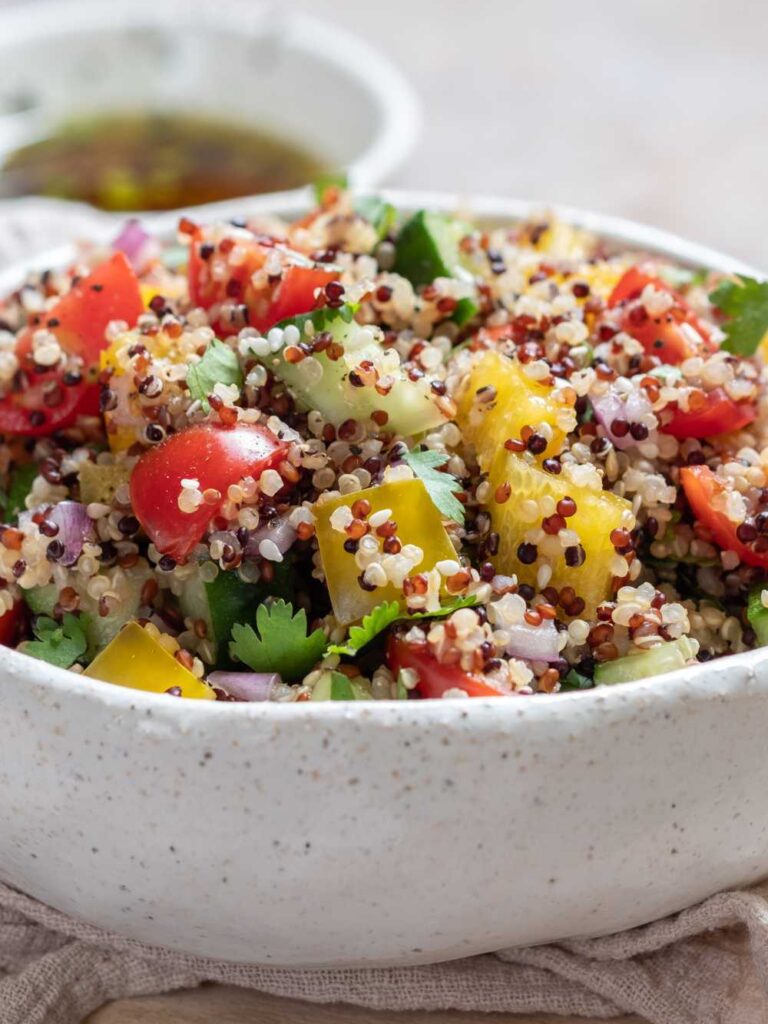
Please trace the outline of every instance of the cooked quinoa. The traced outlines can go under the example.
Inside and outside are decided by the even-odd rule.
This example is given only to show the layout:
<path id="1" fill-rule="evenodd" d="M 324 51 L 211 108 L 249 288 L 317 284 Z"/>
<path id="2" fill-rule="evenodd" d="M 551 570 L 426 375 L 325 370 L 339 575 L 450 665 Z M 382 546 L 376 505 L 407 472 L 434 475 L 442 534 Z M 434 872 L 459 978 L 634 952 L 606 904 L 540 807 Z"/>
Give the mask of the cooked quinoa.
<path id="1" fill-rule="evenodd" d="M 590 688 L 660 674 L 768 642 L 768 464 L 762 352 L 768 324 L 768 284 L 681 266 L 649 253 L 616 251 L 597 237 L 543 215 L 530 223 L 489 227 L 426 211 L 404 216 L 383 202 L 328 188 L 317 209 L 293 224 L 274 218 L 202 225 L 184 219 L 172 244 L 152 239 L 130 222 L 110 250 L 83 246 L 74 265 L 33 274 L 0 308 L 0 417 L 4 523 L 0 530 L 0 639 L 5 645 L 97 679 L 180 697 L 284 701 L 528 695 Z"/>

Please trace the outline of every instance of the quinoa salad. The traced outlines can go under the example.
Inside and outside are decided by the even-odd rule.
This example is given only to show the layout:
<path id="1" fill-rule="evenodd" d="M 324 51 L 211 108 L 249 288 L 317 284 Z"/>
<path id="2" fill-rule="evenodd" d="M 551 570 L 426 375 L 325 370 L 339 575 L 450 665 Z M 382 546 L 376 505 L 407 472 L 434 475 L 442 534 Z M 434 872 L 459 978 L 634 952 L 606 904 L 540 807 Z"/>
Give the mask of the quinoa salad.
<path id="1" fill-rule="evenodd" d="M 38 271 L 0 302 L 0 643 L 93 679 L 182 698 L 228 701 L 292 701 L 504 697 L 581 690 L 649 677 L 768 643 L 768 435 L 765 409 L 768 283 L 688 268 L 643 252 L 623 252 L 544 213 L 528 223 L 495 227 L 425 210 L 405 214 L 379 198 L 355 196 L 331 184 L 319 191 L 317 208 L 292 224 L 272 216 L 210 224 L 181 219 L 176 240 L 155 239 L 131 220 L 110 246 L 81 245 L 72 264 Z"/>

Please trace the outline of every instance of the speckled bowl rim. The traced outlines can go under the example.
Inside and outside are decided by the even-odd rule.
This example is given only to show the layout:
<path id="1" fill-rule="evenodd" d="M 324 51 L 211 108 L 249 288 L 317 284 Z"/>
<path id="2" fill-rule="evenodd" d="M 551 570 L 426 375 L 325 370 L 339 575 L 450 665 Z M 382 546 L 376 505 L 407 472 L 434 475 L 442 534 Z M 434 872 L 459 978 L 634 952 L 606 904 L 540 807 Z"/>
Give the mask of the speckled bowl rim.
<path id="1" fill-rule="evenodd" d="M 136 690 L 89 678 L 43 662 L 9 648 L 3 654 L 14 673 L 29 675 L 33 666 L 37 668 L 35 684 L 55 692 L 73 693 L 125 711 L 147 709 L 173 723 L 194 725 L 205 720 L 200 716 L 217 715 L 310 724 L 316 719 L 353 718 L 377 718 L 384 725 L 406 719 L 424 722 L 475 718 L 487 726 L 489 708 L 500 721 L 515 717 L 559 717 L 577 701 L 586 709 L 610 702 L 642 701 L 649 697 L 674 703 L 679 698 L 707 697 L 706 679 L 718 675 L 723 658 L 633 682 L 559 694 L 537 694 L 534 699 L 513 697 L 400 701 L 388 700 L 357 702 L 239 703 L 168 699 L 167 695 Z M 635 250 L 669 256 L 686 265 L 765 278 L 765 274 L 737 259 L 659 229 L 622 218 L 541 201 L 435 192 L 381 190 L 380 195 L 404 211 L 425 207 L 448 211 L 460 209 L 481 220 L 517 221 L 547 210 L 563 221 L 588 230 L 607 241 Z M 314 203 L 311 189 L 272 194 L 191 208 L 188 213 L 200 220 L 272 213 L 297 217 Z M 65 246 L 16 264 L 0 272 L 0 293 L 17 285 L 26 272 L 42 265 L 55 266 L 67 262 L 74 255 L 74 246 Z M 768 647 L 725 657 L 728 667 L 745 669 L 744 686 L 763 668 L 768 674 Z M 176 211 L 142 219 L 149 231 L 172 236 L 180 214 Z M 101 224 L 96 231 L 97 241 L 105 240 L 114 227 Z"/>

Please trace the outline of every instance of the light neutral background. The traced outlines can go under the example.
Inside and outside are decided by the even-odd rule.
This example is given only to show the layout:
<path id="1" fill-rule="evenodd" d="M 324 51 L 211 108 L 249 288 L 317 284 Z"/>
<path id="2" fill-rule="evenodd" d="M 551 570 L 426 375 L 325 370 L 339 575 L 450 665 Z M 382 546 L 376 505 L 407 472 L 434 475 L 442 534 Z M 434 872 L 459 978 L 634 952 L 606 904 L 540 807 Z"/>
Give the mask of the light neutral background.
<path id="1" fill-rule="evenodd" d="M 768 5 L 760 0 L 471 0 L 290 0 L 293 6 L 339 21 L 381 47 L 406 70 L 425 106 L 425 122 L 421 145 L 396 180 L 397 185 L 495 193 L 568 203 L 653 223 L 716 247 L 768 270 Z"/>

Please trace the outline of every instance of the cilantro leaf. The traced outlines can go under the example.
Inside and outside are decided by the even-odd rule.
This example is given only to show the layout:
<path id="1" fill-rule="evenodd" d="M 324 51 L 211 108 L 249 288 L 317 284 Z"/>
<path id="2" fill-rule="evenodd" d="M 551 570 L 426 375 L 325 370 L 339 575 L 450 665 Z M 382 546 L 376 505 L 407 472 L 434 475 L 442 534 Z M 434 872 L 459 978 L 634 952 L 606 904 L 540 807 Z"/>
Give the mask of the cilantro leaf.
<path id="1" fill-rule="evenodd" d="M 233 349 L 217 339 L 213 339 L 199 362 L 189 366 L 187 372 L 187 386 L 193 398 L 200 400 L 205 412 L 209 411 L 208 397 L 213 391 L 215 383 L 234 384 L 241 388 L 244 379 L 238 358 Z"/>
<path id="2" fill-rule="evenodd" d="M 342 644 L 328 646 L 326 653 L 354 656 L 377 636 L 398 620 L 408 621 L 421 619 L 446 617 L 461 608 L 473 606 L 476 602 L 474 597 L 470 596 L 457 599 L 450 604 L 432 612 L 409 613 L 404 611 L 398 601 L 384 602 L 374 607 L 371 612 L 363 617 L 360 625 L 354 625 L 350 627 L 347 640 Z"/>
<path id="3" fill-rule="evenodd" d="M 405 454 L 404 460 L 418 478 L 423 481 L 431 499 L 443 516 L 460 524 L 464 523 L 465 509 L 455 495 L 463 489 L 460 483 L 449 473 L 437 470 L 448 462 L 449 456 L 445 453 L 429 450 L 415 450 Z"/>
<path id="4" fill-rule="evenodd" d="M 34 632 L 38 639 L 26 642 L 23 648 L 24 652 L 34 657 L 62 668 L 69 668 L 85 654 L 87 647 L 87 641 L 84 630 L 84 616 L 77 617 L 67 612 L 61 625 L 53 619 L 46 616 L 39 616 L 33 627 Z"/>
<path id="5" fill-rule="evenodd" d="M 256 632 L 251 626 L 238 623 L 233 626 L 229 655 L 245 663 L 255 672 L 276 672 L 287 682 L 299 681 L 323 655 L 327 640 L 323 630 L 317 629 L 307 636 L 307 613 L 302 609 L 295 613 L 291 604 L 280 599 L 268 605 L 260 604 L 256 611 Z"/>
<path id="6" fill-rule="evenodd" d="M 721 346 L 724 350 L 746 357 L 753 355 L 768 331 L 768 281 L 760 281 L 744 275 L 737 275 L 739 284 L 732 280 L 723 281 L 710 294 L 710 301 L 728 317 L 724 327 L 726 338 Z"/>

